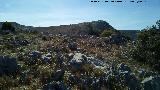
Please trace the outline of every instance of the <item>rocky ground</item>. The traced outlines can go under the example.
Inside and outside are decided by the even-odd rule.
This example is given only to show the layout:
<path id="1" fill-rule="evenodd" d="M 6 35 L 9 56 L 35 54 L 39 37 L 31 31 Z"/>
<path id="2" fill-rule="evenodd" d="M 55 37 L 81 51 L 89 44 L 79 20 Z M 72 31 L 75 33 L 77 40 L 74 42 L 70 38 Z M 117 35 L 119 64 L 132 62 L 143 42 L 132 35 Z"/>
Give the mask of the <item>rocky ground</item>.
<path id="1" fill-rule="evenodd" d="M 47 36 L 42 34 L 30 33 L 19 33 L 17 34 L 1 35 L 0 38 L 0 88 L 6 90 L 10 89 L 13 90 L 35 90 L 39 89 L 46 90 L 160 90 L 160 77 L 158 73 L 148 66 L 137 62 L 130 58 L 129 53 L 130 48 L 134 46 L 134 42 L 128 42 L 124 39 L 119 36 L 104 38 L 92 36 L 77 36 L 71 37 L 63 35 L 49 35 Z"/>

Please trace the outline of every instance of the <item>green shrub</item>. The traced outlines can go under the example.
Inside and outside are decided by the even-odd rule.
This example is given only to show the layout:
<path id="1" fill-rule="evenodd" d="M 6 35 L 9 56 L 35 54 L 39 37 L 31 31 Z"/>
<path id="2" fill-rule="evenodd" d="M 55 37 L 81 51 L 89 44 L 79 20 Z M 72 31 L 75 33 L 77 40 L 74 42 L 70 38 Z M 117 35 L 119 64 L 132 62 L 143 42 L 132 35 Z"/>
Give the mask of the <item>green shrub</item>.
<path id="1" fill-rule="evenodd" d="M 102 37 L 108 37 L 114 34 L 118 33 L 118 31 L 114 29 L 107 29 L 109 30 L 105 30 L 99 35 Z"/>
<path id="2" fill-rule="evenodd" d="M 3 23 L 1 29 L 2 30 L 9 30 L 13 32 L 14 30 L 15 32 L 15 29 L 12 25 L 11 23 L 6 21 L 6 22 Z"/>
<path id="3" fill-rule="evenodd" d="M 153 25 L 153 26 L 147 29 L 145 29 L 138 34 L 138 39 L 134 48 L 131 50 L 132 54 L 131 54 L 134 59 L 143 63 L 151 65 L 153 68 L 158 70 L 160 67 L 160 26 L 159 28 L 160 23 L 159 24 L 160 21 L 158 21 L 157 22 L 157 25 Z"/>
<path id="4" fill-rule="evenodd" d="M 99 36 L 101 30 L 100 30 L 96 28 L 93 28 L 95 27 L 91 24 L 88 24 L 87 27 L 88 28 L 87 31 L 88 34 L 91 35 Z"/>

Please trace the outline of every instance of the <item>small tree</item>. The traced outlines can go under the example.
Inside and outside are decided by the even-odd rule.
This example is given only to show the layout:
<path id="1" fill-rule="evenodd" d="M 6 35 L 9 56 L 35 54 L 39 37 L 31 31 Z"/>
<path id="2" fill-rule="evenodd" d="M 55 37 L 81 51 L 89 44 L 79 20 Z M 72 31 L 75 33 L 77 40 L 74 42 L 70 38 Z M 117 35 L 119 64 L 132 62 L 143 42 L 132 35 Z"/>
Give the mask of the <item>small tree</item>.
<path id="1" fill-rule="evenodd" d="M 15 29 L 12 25 L 11 23 L 6 21 L 6 22 L 3 23 L 1 29 L 1 30 L 6 31 L 4 30 L 9 30 L 13 32 L 15 31 Z"/>
<path id="2" fill-rule="evenodd" d="M 157 29 L 159 29 L 160 31 L 160 21 L 159 19 L 156 23 L 157 27 Z"/>
<path id="3" fill-rule="evenodd" d="M 151 27 L 147 29 L 145 29 L 138 34 L 138 40 L 137 40 L 135 48 L 132 51 L 132 56 L 135 60 L 151 65 L 153 68 L 158 69 L 160 68 L 160 31 L 159 29 L 160 23 L 156 23 L 156 25 L 154 25 Z M 158 20 L 157 22 L 159 22 Z"/>
<path id="4" fill-rule="evenodd" d="M 105 30 L 99 35 L 102 37 L 108 37 L 114 34 L 120 33 L 116 30 L 114 29 L 107 29 L 109 30 Z"/>

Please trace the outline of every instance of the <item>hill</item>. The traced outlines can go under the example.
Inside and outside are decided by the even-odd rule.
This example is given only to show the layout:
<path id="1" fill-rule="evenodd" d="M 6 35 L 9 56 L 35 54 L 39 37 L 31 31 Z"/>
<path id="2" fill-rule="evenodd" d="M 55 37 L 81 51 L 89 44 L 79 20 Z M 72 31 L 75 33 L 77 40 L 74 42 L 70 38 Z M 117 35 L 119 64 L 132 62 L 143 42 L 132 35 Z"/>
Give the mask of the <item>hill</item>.
<path id="1" fill-rule="evenodd" d="M 94 31 L 102 32 L 103 30 L 111 28 L 111 29 L 115 29 L 105 21 L 101 20 L 97 20 L 99 21 L 86 22 L 77 24 L 63 25 L 58 26 L 42 27 L 35 27 L 34 30 L 42 32 L 48 32 L 53 34 L 57 34 L 61 33 L 59 34 L 72 35 L 85 35 L 89 33 L 91 29 Z"/>
<path id="2" fill-rule="evenodd" d="M 59 34 L 63 34 L 71 36 L 82 35 L 89 35 L 91 33 L 96 31 L 97 32 L 102 32 L 103 30 L 110 29 L 114 29 L 113 25 L 112 27 L 108 22 L 101 20 L 97 20 L 99 21 L 85 22 L 76 24 L 64 25 L 57 26 L 43 27 L 38 27 L 28 26 L 22 25 L 16 22 L 11 22 L 12 24 L 16 29 L 17 30 L 34 30 L 39 32 L 43 32 L 45 34 L 51 34 L 55 35 Z M 133 40 L 135 40 L 137 36 L 138 30 L 118 30 L 123 34 L 128 36 Z M 0 22 L 0 27 L 1 27 L 3 22 Z"/>
<path id="3" fill-rule="evenodd" d="M 22 25 L 16 22 L 9 22 L 13 25 L 11 26 L 14 26 L 16 30 L 32 30 L 33 28 L 33 26 L 28 26 Z M 5 22 L 0 22 L 0 28 L 3 26 L 1 25 Z"/>

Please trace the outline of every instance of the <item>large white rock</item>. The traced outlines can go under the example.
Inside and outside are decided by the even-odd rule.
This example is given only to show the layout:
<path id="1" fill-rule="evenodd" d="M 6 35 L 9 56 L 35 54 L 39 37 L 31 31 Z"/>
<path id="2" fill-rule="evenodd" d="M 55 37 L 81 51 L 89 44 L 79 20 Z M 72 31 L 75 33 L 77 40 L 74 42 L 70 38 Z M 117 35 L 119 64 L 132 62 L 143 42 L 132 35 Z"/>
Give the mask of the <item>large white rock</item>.
<path id="1" fill-rule="evenodd" d="M 85 58 L 85 55 L 80 53 L 76 53 L 72 56 L 74 57 L 69 61 L 69 65 L 73 68 L 71 69 L 79 70 L 82 66 L 85 61 L 84 56 Z"/>

